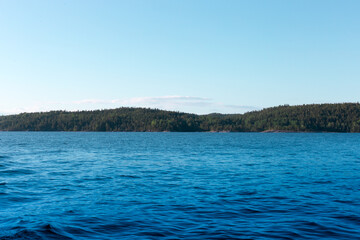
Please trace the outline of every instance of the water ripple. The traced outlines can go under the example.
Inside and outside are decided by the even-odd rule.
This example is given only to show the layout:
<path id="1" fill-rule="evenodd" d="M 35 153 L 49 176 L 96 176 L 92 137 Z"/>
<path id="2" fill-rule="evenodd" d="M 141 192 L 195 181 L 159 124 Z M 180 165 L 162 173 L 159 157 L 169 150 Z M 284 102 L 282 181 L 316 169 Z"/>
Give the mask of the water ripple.
<path id="1" fill-rule="evenodd" d="M 355 134 L 266 134 L 237 133 L 231 134 L 183 133 L 21 133 L 1 132 L 0 163 L 0 239 L 110 239 L 286 239 L 360 239 L 360 214 L 359 207 L 360 137 Z"/>

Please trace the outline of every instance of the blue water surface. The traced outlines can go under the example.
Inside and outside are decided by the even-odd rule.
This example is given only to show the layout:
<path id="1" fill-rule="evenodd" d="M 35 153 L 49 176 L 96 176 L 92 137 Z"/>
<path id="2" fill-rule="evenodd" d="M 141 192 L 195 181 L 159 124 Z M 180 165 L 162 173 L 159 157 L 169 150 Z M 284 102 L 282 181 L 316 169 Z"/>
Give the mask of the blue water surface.
<path id="1" fill-rule="evenodd" d="M 310 133 L 104 133 L 68 132 L 0 132 L 0 239 L 360 239 L 360 134 Z"/>

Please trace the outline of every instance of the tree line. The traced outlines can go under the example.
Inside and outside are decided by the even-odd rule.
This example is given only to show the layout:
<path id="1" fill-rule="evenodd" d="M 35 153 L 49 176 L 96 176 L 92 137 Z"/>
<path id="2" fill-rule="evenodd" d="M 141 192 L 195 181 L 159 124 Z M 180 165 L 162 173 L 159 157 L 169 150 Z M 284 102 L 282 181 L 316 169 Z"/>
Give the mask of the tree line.
<path id="1" fill-rule="evenodd" d="M 30 113 L 23 113 L 15 115 L 0 116 L 0 131 L 135 131 L 142 132 L 147 131 L 194 132 L 217 131 L 242 132 L 281 131 L 304 132 L 360 132 L 360 103 L 343 103 L 341 104 L 318 104 L 291 106 L 285 105 L 250 112 L 243 114 L 216 114 L 200 115 L 155 109 L 139 108 L 120 108 L 107 110 L 85 111 L 78 111 L 74 112 L 66 111 L 57 111 Z"/>

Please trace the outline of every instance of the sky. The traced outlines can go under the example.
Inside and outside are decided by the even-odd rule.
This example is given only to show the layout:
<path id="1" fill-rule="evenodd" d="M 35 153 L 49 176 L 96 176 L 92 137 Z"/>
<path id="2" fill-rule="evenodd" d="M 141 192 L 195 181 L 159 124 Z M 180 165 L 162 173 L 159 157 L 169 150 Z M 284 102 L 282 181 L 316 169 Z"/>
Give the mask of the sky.
<path id="1" fill-rule="evenodd" d="M 321 103 L 360 102 L 360 1 L 356 0 L 247 0 L 130 0 L 126 1 L 56 0 L 0 0 L 0 114 L 57 110 L 86 110 L 125 107 L 146 107 L 202 114 L 215 112 L 224 113 L 240 113 L 285 104 L 295 105 Z"/>

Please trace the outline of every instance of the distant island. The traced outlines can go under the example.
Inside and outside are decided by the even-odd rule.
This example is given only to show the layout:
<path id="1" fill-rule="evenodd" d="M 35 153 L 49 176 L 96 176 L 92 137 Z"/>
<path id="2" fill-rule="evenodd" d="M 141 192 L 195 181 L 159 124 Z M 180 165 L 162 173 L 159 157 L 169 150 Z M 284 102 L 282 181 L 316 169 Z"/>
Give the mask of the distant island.
<path id="1" fill-rule="evenodd" d="M 165 131 L 174 132 L 360 132 L 360 103 L 342 103 L 340 104 L 318 104 L 291 106 L 285 105 L 263 109 L 263 110 L 249 112 L 242 114 L 215 114 L 200 115 L 155 109 L 139 108 L 128 108 L 124 107 L 110 110 L 80 111 L 73 112 L 67 111 L 57 111 L 30 113 L 23 113 L 15 115 L 0 116 L 0 131 L 108 131 L 131 132 L 161 132 Z"/>

